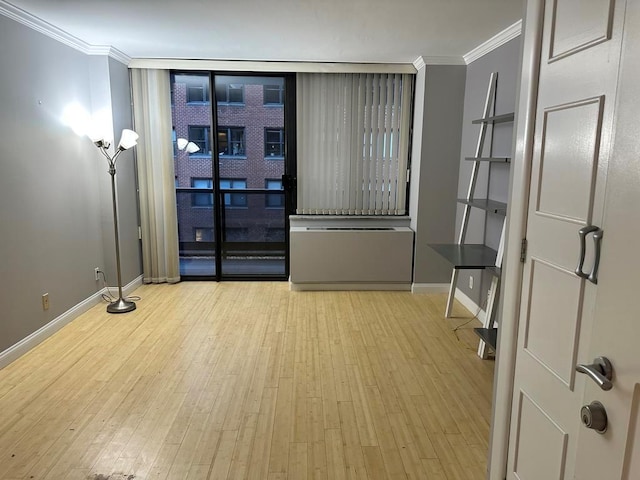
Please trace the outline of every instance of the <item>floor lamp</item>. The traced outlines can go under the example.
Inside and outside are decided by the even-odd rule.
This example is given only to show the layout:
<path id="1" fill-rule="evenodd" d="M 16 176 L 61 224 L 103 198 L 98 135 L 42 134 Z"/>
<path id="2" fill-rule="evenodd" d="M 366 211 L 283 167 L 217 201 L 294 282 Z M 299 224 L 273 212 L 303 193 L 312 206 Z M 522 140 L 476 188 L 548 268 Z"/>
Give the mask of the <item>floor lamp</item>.
<path id="1" fill-rule="evenodd" d="M 138 134 L 132 130 L 123 129 L 120 141 L 114 154 L 110 155 L 108 151 L 110 143 L 107 139 L 91 136 L 90 138 L 96 146 L 107 159 L 109 167 L 108 171 L 111 177 L 111 182 L 112 200 L 114 223 L 115 246 L 118 288 L 118 299 L 107 306 L 107 313 L 125 313 L 136 309 L 136 304 L 132 301 L 123 298 L 122 289 L 119 241 L 118 216 L 115 183 L 116 167 L 116 161 L 118 157 L 122 152 L 131 148 L 137 144 Z"/>

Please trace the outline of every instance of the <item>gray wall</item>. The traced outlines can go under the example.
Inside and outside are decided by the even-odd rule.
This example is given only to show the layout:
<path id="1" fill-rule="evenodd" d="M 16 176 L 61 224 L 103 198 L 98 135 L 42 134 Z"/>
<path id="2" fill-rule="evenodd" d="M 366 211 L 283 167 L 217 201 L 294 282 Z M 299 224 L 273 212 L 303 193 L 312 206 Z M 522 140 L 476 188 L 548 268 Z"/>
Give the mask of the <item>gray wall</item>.
<path id="1" fill-rule="evenodd" d="M 458 181 L 458 197 L 466 197 L 473 164 L 463 159 L 474 155 L 480 126 L 470 122 L 482 116 L 490 76 L 492 72 L 498 72 L 496 104 L 495 114 L 512 113 L 515 107 L 517 80 L 520 68 L 520 41 L 521 37 L 517 37 L 468 65 L 467 69 L 460 160 L 460 173 Z M 494 200 L 507 202 L 509 185 L 509 165 L 501 164 L 483 164 L 478 178 L 475 197 L 480 198 L 487 197 Z M 477 209 L 471 209 L 471 215 L 465 243 L 485 243 L 494 249 L 498 247 L 504 217 L 486 213 Z M 486 307 L 487 292 L 491 282 L 490 274 L 482 271 L 461 270 L 457 286 L 480 307 Z M 505 123 L 494 126 L 493 137 L 489 133 L 485 142 L 484 156 L 488 156 L 492 152 L 494 156 L 511 156 L 513 131 L 513 123 Z M 456 234 L 453 240 L 457 239 L 462 221 L 463 206 L 458 204 L 456 218 Z M 469 275 L 474 277 L 474 288 L 469 290 Z"/>
<path id="2" fill-rule="evenodd" d="M 426 245 L 430 243 L 451 243 L 455 228 L 456 198 L 459 170 L 459 161 L 466 66 L 428 65 L 418 71 L 416 78 L 416 95 L 411 169 L 410 208 L 412 227 L 416 233 L 413 282 L 417 284 L 436 284 L 449 282 L 451 274 L 451 265 Z"/>
<path id="3" fill-rule="evenodd" d="M 0 352 L 7 349 L 99 290 L 102 285 L 94 280 L 94 266 L 113 271 L 113 258 L 106 246 L 108 236 L 103 233 L 103 212 L 110 209 L 102 193 L 109 180 L 105 160 L 86 137 L 80 138 L 61 122 L 61 113 L 69 103 L 78 102 L 90 112 L 92 103 L 92 82 L 99 79 L 110 86 L 114 104 L 114 122 L 117 129 L 130 117 L 128 77 L 124 82 L 126 67 L 109 64 L 106 72 L 92 72 L 96 57 L 90 57 L 0 15 L 0 229 L 0 273 L 2 280 L 0 291 Z M 127 264 L 123 280 L 126 284 L 141 273 L 137 237 L 137 224 L 132 234 L 133 222 L 127 217 L 123 230 L 123 266 Z M 136 206 L 131 170 L 123 172 L 121 209 L 135 212 Z M 43 311 L 40 298 L 46 291 L 50 297 L 50 310 Z M 123 157 L 122 164 L 129 163 L 132 169 L 132 159 Z"/>

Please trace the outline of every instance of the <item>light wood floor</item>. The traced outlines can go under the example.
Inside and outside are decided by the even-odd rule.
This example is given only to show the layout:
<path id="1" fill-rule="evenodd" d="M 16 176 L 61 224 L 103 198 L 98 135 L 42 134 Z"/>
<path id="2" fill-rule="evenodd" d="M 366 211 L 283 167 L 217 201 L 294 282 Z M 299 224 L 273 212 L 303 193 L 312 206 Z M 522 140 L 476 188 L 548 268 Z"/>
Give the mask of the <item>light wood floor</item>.
<path id="1" fill-rule="evenodd" d="M 476 342 L 469 330 L 452 331 L 471 316 L 457 305 L 459 318 L 445 320 L 442 316 L 446 295 L 415 295 L 403 292 L 290 292 L 286 283 L 207 283 L 143 286 L 135 292 L 142 297 L 135 312 L 108 316 L 103 305 L 97 306 L 0 372 L 0 479 L 52 479 L 103 480 L 247 478 L 265 480 L 394 478 L 399 479 L 485 479 L 493 369 L 493 361 L 481 361 L 475 354 Z"/>

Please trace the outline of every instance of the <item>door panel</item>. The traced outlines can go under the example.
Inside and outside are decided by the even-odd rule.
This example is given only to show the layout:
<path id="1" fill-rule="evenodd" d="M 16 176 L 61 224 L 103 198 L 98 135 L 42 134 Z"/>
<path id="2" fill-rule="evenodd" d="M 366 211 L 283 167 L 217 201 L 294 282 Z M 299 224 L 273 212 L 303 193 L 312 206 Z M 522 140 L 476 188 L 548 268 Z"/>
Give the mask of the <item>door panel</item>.
<path id="1" fill-rule="evenodd" d="M 553 3 L 553 34 L 550 51 L 549 58 L 556 59 L 576 52 L 582 49 L 587 48 L 610 38 L 611 18 L 614 2 L 613 0 L 561 0 Z"/>
<path id="2" fill-rule="evenodd" d="M 286 173 L 285 122 L 285 78 L 281 76 L 243 76 L 215 74 L 218 168 L 220 181 L 219 200 L 221 207 L 221 252 L 220 259 L 222 278 L 255 277 L 286 277 L 286 258 L 288 254 L 286 228 L 287 221 L 282 176 Z"/>
<path id="3" fill-rule="evenodd" d="M 530 304 L 525 323 L 525 335 L 524 348 L 537 362 L 564 383 L 568 389 L 573 389 L 577 343 L 580 324 L 583 295 L 583 281 L 572 271 L 568 271 L 535 258 L 531 258 L 531 273 L 529 298 Z"/>
<path id="4" fill-rule="evenodd" d="M 528 250 L 524 270 L 514 388 L 508 478 L 529 479 L 574 479 L 578 440 L 582 427 L 580 416 L 586 377 L 575 373 L 575 363 L 592 363 L 588 357 L 597 287 L 574 273 L 579 257 L 580 248 L 578 230 L 585 225 L 602 225 L 606 179 L 613 119 L 620 44 L 619 29 L 624 10 L 623 2 L 560 0 L 544 1 L 541 59 L 531 173 L 531 182 L 527 230 Z M 584 269 L 588 271 L 592 263 L 593 251 L 591 243 Z M 611 28 L 611 8 L 615 8 L 617 28 Z"/>
<path id="5" fill-rule="evenodd" d="M 583 224 L 587 223 L 591 217 L 591 211 L 594 182 L 598 158 L 598 146 L 601 133 L 601 117 L 603 105 L 603 97 L 576 102 L 546 109 L 544 113 L 544 120 L 540 164 L 538 205 L 537 212 L 573 220 Z M 566 178 L 572 178 L 569 183 Z"/>
<path id="6" fill-rule="evenodd" d="M 559 480 L 563 478 L 563 472 L 565 468 L 568 435 L 530 398 L 521 391 L 517 416 L 518 444 L 515 450 L 515 460 L 514 471 L 520 480 L 534 480 L 538 479 Z M 540 458 L 544 458 L 545 462 L 540 462 Z M 536 451 L 536 455 L 531 454 Z"/>

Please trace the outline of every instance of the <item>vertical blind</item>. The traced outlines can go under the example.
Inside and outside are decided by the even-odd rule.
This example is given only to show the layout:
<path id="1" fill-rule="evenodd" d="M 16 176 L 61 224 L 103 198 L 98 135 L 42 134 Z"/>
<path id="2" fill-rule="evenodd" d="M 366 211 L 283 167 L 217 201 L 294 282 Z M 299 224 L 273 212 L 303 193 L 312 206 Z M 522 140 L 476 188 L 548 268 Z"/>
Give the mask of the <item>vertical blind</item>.
<path id="1" fill-rule="evenodd" d="M 302 73 L 297 75 L 297 87 L 298 202 L 297 214 L 372 215 L 404 215 L 405 211 L 412 83 L 413 76 L 408 74 L 330 74 Z"/>

